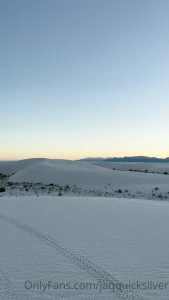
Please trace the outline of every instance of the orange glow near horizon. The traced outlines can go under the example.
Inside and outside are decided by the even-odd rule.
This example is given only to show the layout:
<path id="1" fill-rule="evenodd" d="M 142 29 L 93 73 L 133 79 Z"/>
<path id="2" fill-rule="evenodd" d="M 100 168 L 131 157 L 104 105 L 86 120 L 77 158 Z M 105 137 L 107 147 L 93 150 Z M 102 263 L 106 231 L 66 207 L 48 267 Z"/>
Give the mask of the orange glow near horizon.
<path id="1" fill-rule="evenodd" d="M 17 155 L 5 155 L 5 154 L 0 156 L 0 160 L 2 161 L 13 160 L 20 160 L 34 158 L 39 158 L 56 159 L 75 160 L 93 157 L 93 158 L 102 157 L 102 158 L 113 157 L 137 156 L 141 156 L 154 157 L 166 159 L 164 158 L 169 157 L 169 154 L 168 157 L 166 153 L 164 156 L 164 154 L 146 153 L 130 153 L 132 154 L 126 153 L 108 153 L 104 154 L 100 153 L 83 153 L 83 155 L 81 154 L 70 154 L 60 155 L 62 154 L 54 155 L 47 155 L 47 153 L 39 153 L 39 156 L 36 152 L 35 154 L 31 153 L 30 154 L 26 153 L 25 154 Z"/>

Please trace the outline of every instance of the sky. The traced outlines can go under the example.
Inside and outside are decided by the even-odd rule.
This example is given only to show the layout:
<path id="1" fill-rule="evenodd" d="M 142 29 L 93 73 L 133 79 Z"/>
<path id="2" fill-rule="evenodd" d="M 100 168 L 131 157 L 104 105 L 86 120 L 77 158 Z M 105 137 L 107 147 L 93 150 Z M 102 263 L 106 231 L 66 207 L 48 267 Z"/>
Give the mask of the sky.
<path id="1" fill-rule="evenodd" d="M 169 5 L 169 0 L 40 0 L 0 0 L 0 160 L 22 159 L 32 157 L 75 159 L 86 157 L 105 157 L 142 155 L 162 157 L 169 157 Z"/>

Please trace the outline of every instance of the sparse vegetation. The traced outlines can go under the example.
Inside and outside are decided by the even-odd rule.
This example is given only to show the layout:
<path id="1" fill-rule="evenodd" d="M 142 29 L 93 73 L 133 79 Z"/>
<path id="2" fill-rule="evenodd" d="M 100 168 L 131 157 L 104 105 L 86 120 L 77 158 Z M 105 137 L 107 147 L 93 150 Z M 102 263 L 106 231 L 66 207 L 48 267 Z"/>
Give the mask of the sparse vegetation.
<path id="1" fill-rule="evenodd" d="M 70 189 L 69 185 L 65 185 L 64 188 L 65 193 L 66 192 L 70 191 Z"/>
<path id="2" fill-rule="evenodd" d="M 70 186 L 68 185 L 65 186 L 66 189 L 70 189 Z"/>
<path id="3" fill-rule="evenodd" d="M 63 185 L 50 183 L 43 184 L 45 183 L 37 183 L 23 182 L 19 183 L 8 181 L 7 175 L 0 174 L 0 178 L 2 181 L 0 189 L 0 197 L 3 197 L 3 192 L 6 195 L 13 196 L 11 195 L 17 196 L 20 194 L 24 196 L 29 195 L 27 194 L 33 195 L 40 196 L 45 194 L 53 196 L 62 196 L 67 194 L 80 196 L 81 195 L 90 196 L 115 197 L 122 198 L 120 197 L 129 198 L 134 197 L 139 198 L 150 197 L 147 199 L 155 199 L 162 200 L 169 199 L 169 191 L 164 193 L 159 187 L 155 186 L 149 191 L 149 195 L 143 192 L 139 192 L 131 193 L 127 187 L 122 189 L 121 188 L 117 189 L 113 188 L 113 183 L 109 182 L 104 186 L 103 186 L 101 190 L 93 189 L 85 189 L 81 186 L 78 186 L 74 184 L 72 185 L 67 184 Z M 148 169 L 140 171 L 134 169 L 130 169 L 130 171 L 134 172 L 153 173 L 148 171 Z M 159 174 L 169 175 L 169 172 L 164 172 L 165 170 Z"/>
<path id="4" fill-rule="evenodd" d="M 0 173 L 0 178 L 3 179 L 8 178 L 10 176 L 5 174 Z"/>

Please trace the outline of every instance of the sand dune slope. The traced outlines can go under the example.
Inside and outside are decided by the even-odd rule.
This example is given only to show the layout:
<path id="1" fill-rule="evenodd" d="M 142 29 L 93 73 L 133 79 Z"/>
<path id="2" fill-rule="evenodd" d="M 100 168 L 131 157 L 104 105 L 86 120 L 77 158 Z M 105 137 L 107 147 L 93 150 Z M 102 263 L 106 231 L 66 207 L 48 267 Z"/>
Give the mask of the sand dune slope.
<path id="1" fill-rule="evenodd" d="M 0 161 L 0 173 L 8 175 L 10 175 L 17 172 L 30 165 L 36 164 L 42 162 L 46 160 L 45 158 L 30 158 L 32 159 L 27 159 L 15 161 Z"/>
<path id="2" fill-rule="evenodd" d="M 30 165 L 22 169 L 15 174 L 11 176 L 9 180 L 15 182 L 23 182 L 42 183 L 47 184 L 51 183 L 64 185 L 69 184 L 73 185 L 73 184 L 84 187 L 103 188 L 105 184 L 109 183 L 113 186 L 118 188 L 123 187 L 129 187 L 134 186 L 138 189 L 152 188 L 156 186 L 162 186 L 169 189 L 169 176 L 164 175 L 152 174 L 139 173 L 127 172 L 115 171 L 101 167 L 95 166 L 89 163 L 64 160 L 50 160 L 46 159 Z"/>

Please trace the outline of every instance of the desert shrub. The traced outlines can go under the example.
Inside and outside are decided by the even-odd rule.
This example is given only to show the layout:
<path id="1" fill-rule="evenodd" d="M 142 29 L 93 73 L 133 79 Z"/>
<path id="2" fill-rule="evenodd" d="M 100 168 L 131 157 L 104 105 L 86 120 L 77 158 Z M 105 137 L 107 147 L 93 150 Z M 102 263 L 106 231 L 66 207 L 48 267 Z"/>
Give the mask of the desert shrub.
<path id="1" fill-rule="evenodd" d="M 145 172 L 148 172 L 148 170 L 145 170 Z"/>
<path id="2" fill-rule="evenodd" d="M 59 190 L 58 196 L 62 196 L 62 192 L 60 191 Z"/>
<path id="3" fill-rule="evenodd" d="M 157 187 L 153 190 L 157 190 L 156 191 L 160 189 Z"/>
<path id="4" fill-rule="evenodd" d="M 120 189 L 118 189 L 118 193 L 122 193 L 122 190 Z"/>
<path id="5" fill-rule="evenodd" d="M 168 172 L 164 172 L 164 175 L 168 175 Z"/>
<path id="6" fill-rule="evenodd" d="M 4 187 L 0 187 L 0 192 L 5 192 L 5 188 Z"/>
<path id="7" fill-rule="evenodd" d="M 64 189 L 66 190 L 64 191 L 70 190 L 70 189 L 69 185 L 65 185 Z"/>

